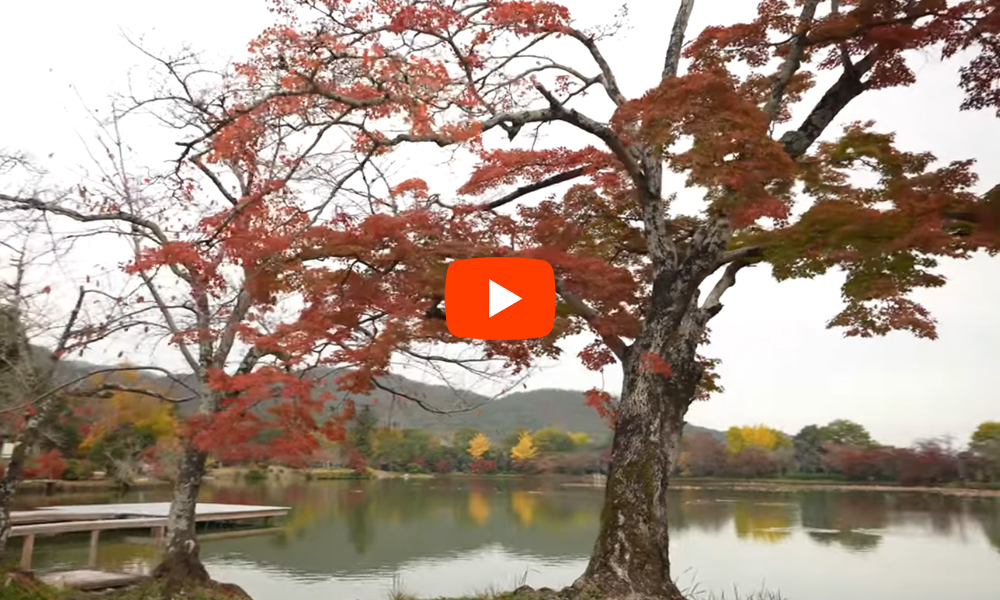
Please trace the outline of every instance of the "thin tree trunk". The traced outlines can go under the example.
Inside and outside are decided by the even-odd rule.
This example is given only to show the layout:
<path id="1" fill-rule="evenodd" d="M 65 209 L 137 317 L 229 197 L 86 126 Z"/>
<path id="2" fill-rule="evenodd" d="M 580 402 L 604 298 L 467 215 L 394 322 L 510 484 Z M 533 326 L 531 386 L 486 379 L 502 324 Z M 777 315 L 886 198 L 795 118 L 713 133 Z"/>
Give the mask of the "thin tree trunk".
<path id="1" fill-rule="evenodd" d="M 200 547 L 196 535 L 195 510 L 208 454 L 188 443 L 185 447 L 176 481 L 168 518 L 167 537 L 163 556 L 153 575 L 164 580 L 168 591 L 173 591 L 192 584 L 196 585 L 209 583 L 210 578 L 199 556 Z"/>
<path id="2" fill-rule="evenodd" d="M 19 435 L 14 438 L 13 442 L 15 446 L 3 476 L 0 480 L 0 564 L 6 557 L 6 547 L 10 536 L 12 524 L 10 519 L 11 505 L 20 485 L 27 457 L 28 449 L 35 444 L 44 425 L 57 414 L 58 409 L 62 406 L 60 397 L 54 394 L 50 394 L 39 402 L 35 408 L 35 412 L 26 416 L 24 428 Z"/>
<path id="3" fill-rule="evenodd" d="M 14 449 L 0 483 L 0 564 L 5 564 L 7 557 L 6 550 L 11 534 L 12 523 L 10 516 L 12 502 L 17 492 L 23 471 L 26 457 L 26 444 L 17 444 Z"/>

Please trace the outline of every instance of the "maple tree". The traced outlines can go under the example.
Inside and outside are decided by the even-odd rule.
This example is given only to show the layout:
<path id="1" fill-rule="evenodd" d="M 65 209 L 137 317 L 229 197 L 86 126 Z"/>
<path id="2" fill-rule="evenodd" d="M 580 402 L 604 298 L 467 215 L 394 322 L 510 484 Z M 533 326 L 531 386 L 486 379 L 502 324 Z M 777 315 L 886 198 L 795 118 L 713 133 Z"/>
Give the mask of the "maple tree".
<path id="1" fill-rule="evenodd" d="M 943 285 L 935 257 L 966 257 L 979 247 L 997 251 L 997 195 L 977 195 L 972 160 L 939 165 L 930 153 L 899 150 L 892 135 L 867 122 L 847 124 L 842 132 L 829 131 L 845 107 L 861 94 L 912 84 L 917 76 L 908 63 L 912 51 L 939 51 L 943 58 L 960 60 L 967 49 L 979 54 L 960 65 L 965 109 L 1000 110 L 996 0 L 840 0 L 764 1 L 752 22 L 710 27 L 685 40 L 695 0 L 680 0 L 662 68 L 642 97 L 627 99 L 599 45 L 602 33 L 578 30 L 567 8 L 554 2 L 388 0 L 372 4 L 332 0 L 276 0 L 277 23 L 256 39 L 242 73 L 261 98 L 235 112 L 218 131 L 251 129 L 274 110 L 308 116 L 316 128 L 329 121 L 324 114 L 353 114 L 355 149 L 388 152 L 405 144 L 463 145 L 479 162 L 453 203 L 444 201 L 417 178 L 396 186 L 397 195 L 413 197 L 411 218 L 423 222 L 443 215 L 465 229 L 460 239 L 439 235 L 435 241 L 442 272 L 447 260 L 490 254 L 542 258 L 554 266 L 561 304 L 553 334 L 540 342 L 480 344 L 487 353 L 509 352 L 518 364 L 557 354 L 559 337 L 589 330 L 596 337 L 580 358 L 595 371 L 618 360 L 625 371 L 622 397 L 595 390 L 588 399 L 615 428 L 604 519 L 591 562 L 573 590 L 595 588 L 610 596 L 681 597 L 670 578 L 665 490 L 688 406 L 718 388 L 711 360 L 698 353 L 740 269 L 765 262 L 777 279 L 812 277 L 836 268 L 845 272 L 844 310 L 829 322 L 851 336 L 872 336 L 903 329 L 923 338 L 935 337 L 934 319 L 909 296 L 914 289 Z M 492 132 L 501 131 L 513 142 L 525 129 L 550 124 L 566 125 L 592 137 L 594 146 L 490 148 Z M 667 171 L 682 173 L 705 200 L 698 215 L 678 215 L 662 184 Z M 588 64 L 569 66 L 534 48 L 551 42 L 584 49 Z M 586 92 L 599 93 L 614 105 L 608 118 L 587 115 L 572 104 Z M 563 196 L 499 213 L 527 195 L 567 181 L 574 184 Z M 428 315 L 441 317 L 439 280 L 423 286 Z M 813 105 L 804 104 L 825 71 L 837 76 Z M 348 64 L 361 75 L 344 82 L 333 75 Z M 486 202 L 475 198 L 512 185 L 514 189 Z M 852 176 L 865 171 L 875 176 L 869 185 Z M 701 298 L 701 287 L 713 274 L 718 279 Z M 792 125 L 793 109 L 806 115 Z"/>
<path id="2" fill-rule="evenodd" d="M 68 356 L 104 339 L 115 332 L 135 324 L 136 315 L 111 301 L 95 285 L 81 285 L 77 290 L 65 290 L 73 300 L 67 312 L 54 298 L 55 280 L 52 269 L 64 266 L 61 261 L 72 247 L 73 239 L 54 236 L 49 224 L 37 219 L 1 211 L 5 217 L 0 223 L 0 247 L 9 260 L 0 265 L 0 437 L 13 444 L 13 450 L 0 479 L 0 562 L 4 556 L 11 531 L 10 510 L 24 476 L 59 477 L 67 466 L 56 448 L 40 456 L 30 456 L 30 452 L 48 438 L 58 438 L 67 416 L 80 399 L 110 393 L 120 388 L 117 383 L 103 382 L 95 385 L 85 377 L 75 377 L 61 372 L 61 362 Z M 31 165 L 23 158 L 0 155 L 0 183 L 22 186 L 35 183 L 31 177 L 27 183 L 11 171 Z M 120 368 L 107 368 L 104 373 L 118 373 Z M 153 367 L 134 366 L 132 370 L 157 369 Z"/>
<path id="3" fill-rule="evenodd" d="M 560 356 L 559 339 L 587 331 L 595 338 L 579 358 L 592 370 L 620 361 L 624 375 L 621 398 L 594 389 L 587 399 L 615 429 L 601 530 L 590 563 L 573 589 L 614 596 L 676 598 L 682 595 L 671 582 L 665 493 L 689 405 L 718 389 L 713 360 L 698 353 L 739 270 L 766 263 L 778 279 L 811 277 L 836 268 L 846 271 L 845 309 L 829 323 L 855 336 L 881 335 L 898 328 L 933 338 L 934 321 L 909 295 L 914 289 L 943 285 L 933 257 L 965 257 L 978 248 L 997 249 L 997 194 L 977 195 L 971 161 L 938 165 L 931 154 L 896 149 L 893 137 L 866 123 L 849 124 L 840 136 L 820 142 L 846 105 L 863 93 L 914 82 L 906 52 L 942 48 L 946 59 L 972 48 L 980 55 L 962 67 L 965 109 L 996 109 L 996 1 L 862 0 L 763 1 L 753 22 L 707 28 L 685 42 L 694 0 L 680 0 L 663 65 L 642 97 L 626 99 L 600 46 L 602 33 L 578 30 L 567 8 L 553 2 L 397 0 L 363 3 L 340 0 L 274 0 L 277 23 L 254 41 L 234 92 L 205 98 L 192 93 L 181 75 L 172 96 L 193 134 L 175 171 L 146 179 L 119 163 L 102 191 L 81 190 L 83 208 L 32 198 L 2 198 L 20 206 L 90 223 L 116 223 L 135 247 L 129 273 L 139 278 L 185 362 L 211 392 L 199 395 L 207 415 L 188 436 L 175 494 L 162 573 L 207 578 L 198 560 L 192 515 L 207 446 L 247 442 L 266 422 L 249 411 L 281 388 L 277 424 L 287 432 L 276 452 L 308 451 L 317 429 L 341 436 L 341 422 L 317 422 L 316 415 L 329 398 L 316 398 L 294 369 L 310 363 L 350 367 L 337 380 L 341 392 L 367 392 L 387 370 L 394 355 L 427 360 L 420 343 L 455 343 L 441 324 L 444 273 L 450 260 L 493 254 L 545 259 L 555 268 L 560 305 L 552 336 L 539 340 L 472 344 L 517 376 L 539 358 Z M 470 178 L 448 202 L 417 177 L 381 187 L 364 182 L 364 194 L 351 197 L 343 183 L 395 149 L 410 144 L 464 147 L 478 162 Z M 490 148 L 497 132 L 514 142 L 531 128 L 554 124 L 574 128 L 594 141 L 587 147 Z M 679 215 L 662 182 L 666 171 L 682 172 L 705 200 L 698 215 Z M 346 167 L 333 152 L 314 152 L 308 135 L 320 140 L 332 131 L 346 132 L 355 162 Z M 571 67 L 537 52 L 536 45 L 552 43 L 584 49 L 588 64 Z M 589 116 L 573 105 L 581 95 L 597 91 L 614 106 L 610 116 Z M 563 196 L 516 207 L 521 198 L 565 182 L 573 185 Z M 813 106 L 803 104 L 824 70 L 839 75 Z M 168 277 L 187 301 L 176 308 L 161 293 Z M 283 298 L 303 298 L 302 310 L 278 317 Z M 170 210 L 188 215 L 180 229 L 163 225 Z M 869 186 L 851 176 L 865 169 L 876 176 Z M 309 177 L 317 184 L 308 194 L 294 184 Z M 798 106 L 807 113 L 797 126 L 788 123 Z M 700 286 L 717 276 L 702 300 Z M 514 186 L 490 201 L 481 197 Z"/>
<path id="4" fill-rule="evenodd" d="M 166 580 L 165 591 L 208 581 L 195 533 L 195 504 L 209 454 L 221 460 L 268 458 L 298 465 L 319 450 L 319 436 L 341 443 L 355 409 L 349 395 L 381 389 L 420 404 L 420 398 L 389 386 L 383 379 L 396 355 L 427 363 L 444 360 L 485 378 L 508 354 L 470 362 L 420 353 L 419 342 L 438 340 L 447 333 L 443 323 L 428 319 L 422 291 L 443 274 L 422 269 L 434 252 L 428 240 L 463 236 L 468 229 L 427 213 L 393 210 L 394 201 L 372 203 L 381 182 L 376 149 L 344 150 L 342 130 L 353 126 L 348 115 L 315 131 L 285 112 L 295 101 L 224 131 L 216 130 L 246 103 L 246 87 L 225 70 L 214 72 L 187 55 L 162 60 L 147 53 L 160 70 L 147 97 L 119 98 L 106 120 L 96 122 L 100 151 L 92 153 L 101 176 L 63 191 L 0 193 L 3 209 L 59 220 L 61 226 L 77 227 L 65 239 L 86 236 L 106 240 L 108 252 L 125 265 L 106 274 L 122 292 L 105 296 L 133 318 L 129 326 L 113 326 L 104 333 L 150 345 L 165 341 L 186 373 L 168 396 L 145 384 L 101 384 L 102 390 L 142 393 L 166 402 L 198 405 L 176 428 L 179 448 L 162 445 L 153 452 L 178 456 L 163 557 L 154 574 Z M 171 165 L 147 164 L 126 142 L 149 115 L 184 135 L 180 159 Z"/>
<path id="5" fill-rule="evenodd" d="M 54 449 L 32 458 L 25 469 L 25 473 L 33 472 L 42 478 L 51 479 L 59 479 L 65 471 L 67 467 L 67 463 L 59 450 Z"/>

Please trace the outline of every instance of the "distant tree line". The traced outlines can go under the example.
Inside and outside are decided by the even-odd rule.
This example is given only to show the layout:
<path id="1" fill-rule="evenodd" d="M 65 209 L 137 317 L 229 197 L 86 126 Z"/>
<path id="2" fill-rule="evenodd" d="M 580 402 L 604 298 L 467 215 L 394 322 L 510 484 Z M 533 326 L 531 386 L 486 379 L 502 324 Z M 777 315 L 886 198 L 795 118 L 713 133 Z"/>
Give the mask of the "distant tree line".
<path id="1" fill-rule="evenodd" d="M 325 458 L 360 471 L 368 467 L 389 471 L 424 473 L 472 472 L 481 474 L 516 472 L 581 474 L 599 472 L 605 468 L 610 439 L 594 441 L 587 433 L 564 431 L 556 427 L 547 427 L 534 431 L 520 430 L 495 441 L 470 426 L 459 428 L 449 436 L 441 437 L 421 429 L 401 429 L 389 426 L 380 426 L 377 417 L 366 405 L 358 413 L 348 428 L 345 441 L 335 452 L 328 452 Z"/>
<path id="2" fill-rule="evenodd" d="M 981 423 L 963 449 L 945 437 L 920 440 L 906 448 L 877 443 L 863 425 L 841 418 L 825 425 L 808 425 L 792 436 L 765 425 L 733 426 L 721 437 L 704 431 L 684 436 L 675 474 L 696 477 L 827 479 L 923 485 L 957 483 L 1000 484 L 1000 420 Z M 343 441 L 325 442 L 311 457 L 278 461 L 291 467 L 346 467 L 363 474 L 369 467 L 392 472 L 427 473 L 467 472 L 471 473 L 572 474 L 606 473 L 611 435 L 596 439 L 585 433 L 564 431 L 557 427 L 518 431 L 494 440 L 475 428 L 463 427 L 444 437 L 422 429 L 403 429 L 381 423 L 370 407 L 364 406 L 347 425 Z M 96 401 L 79 400 L 51 423 L 51 432 L 33 448 L 24 471 L 26 478 L 84 480 L 101 471 L 126 488 L 143 475 L 170 479 L 177 452 L 176 417 L 172 407 L 138 394 L 120 391 Z M 213 452 L 214 465 L 251 465 L 272 462 L 267 451 L 273 432 L 265 431 L 252 443 L 233 453 Z"/>
<path id="3" fill-rule="evenodd" d="M 792 437 L 764 425 L 733 427 L 726 432 L 725 442 L 704 432 L 682 439 L 682 453 L 677 465 L 680 474 L 701 477 L 790 477 L 897 483 L 905 485 L 937 485 L 956 482 L 1000 483 L 1000 421 L 983 422 L 972 435 L 966 449 L 960 449 L 947 437 L 920 440 L 909 447 L 896 447 L 877 443 L 861 424 L 841 419 L 822 425 L 808 425 Z"/>

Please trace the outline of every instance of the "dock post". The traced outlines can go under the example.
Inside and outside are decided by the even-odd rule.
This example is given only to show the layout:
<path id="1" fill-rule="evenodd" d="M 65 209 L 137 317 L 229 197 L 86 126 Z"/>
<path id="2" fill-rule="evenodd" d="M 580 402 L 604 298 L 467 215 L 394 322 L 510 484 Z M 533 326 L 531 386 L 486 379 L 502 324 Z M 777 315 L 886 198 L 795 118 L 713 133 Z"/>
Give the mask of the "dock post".
<path id="1" fill-rule="evenodd" d="M 100 530 L 91 530 L 88 558 L 88 568 L 92 569 L 96 569 L 97 565 L 98 543 L 99 542 Z"/>
<path id="2" fill-rule="evenodd" d="M 164 538 L 164 527 L 159 526 L 153 528 L 154 546 L 156 550 L 161 550 L 163 546 Z"/>
<path id="3" fill-rule="evenodd" d="M 28 534 L 23 541 L 20 565 L 21 570 L 28 572 L 31 571 L 33 548 L 35 539 L 35 534 Z"/>

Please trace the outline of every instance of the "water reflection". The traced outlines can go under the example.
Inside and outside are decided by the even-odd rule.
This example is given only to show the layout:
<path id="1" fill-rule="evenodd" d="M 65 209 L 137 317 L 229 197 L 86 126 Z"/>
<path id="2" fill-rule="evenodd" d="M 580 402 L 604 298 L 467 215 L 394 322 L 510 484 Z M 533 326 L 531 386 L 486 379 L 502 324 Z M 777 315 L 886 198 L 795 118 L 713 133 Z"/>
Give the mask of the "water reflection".
<path id="1" fill-rule="evenodd" d="M 446 587 L 468 583 L 478 590 L 489 585 L 507 586 L 530 566 L 529 585 L 566 586 L 581 571 L 597 535 L 601 490 L 565 487 L 554 481 L 457 478 L 409 481 L 359 481 L 307 482 L 282 486 L 271 484 L 205 486 L 202 501 L 294 506 L 280 534 L 203 541 L 203 556 L 213 572 L 267 598 L 295 591 L 295 598 L 385 598 L 384 583 L 397 572 L 419 582 L 410 592 L 425 595 L 463 594 L 471 590 Z M 1000 580 L 984 573 L 1000 570 L 1000 500 L 931 495 L 864 493 L 748 493 L 683 490 L 671 492 L 670 520 L 676 565 L 699 569 L 701 588 L 729 588 L 733 583 L 759 588 L 762 579 L 781 588 L 786 595 L 815 600 L 843 600 L 828 593 L 832 581 L 855 578 L 859 585 L 874 585 L 895 564 L 937 564 L 936 577 L 947 579 L 951 562 L 970 573 L 967 583 L 975 588 L 977 577 L 992 591 L 1000 592 Z M 109 533 L 101 537 L 100 566 L 113 569 L 152 563 L 152 548 Z M 35 561 L 39 569 L 83 565 L 86 561 L 86 538 L 38 542 Z M 901 582 L 879 598 L 931 598 L 927 581 Z M 165 492 L 130 493 L 126 501 L 165 501 Z M 74 498 L 69 502 L 102 502 L 93 495 L 85 500 Z M 845 561 L 851 555 L 864 556 L 864 562 Z M 307 582 L 321 582 L 320 587 L 299 588 Z"/>

